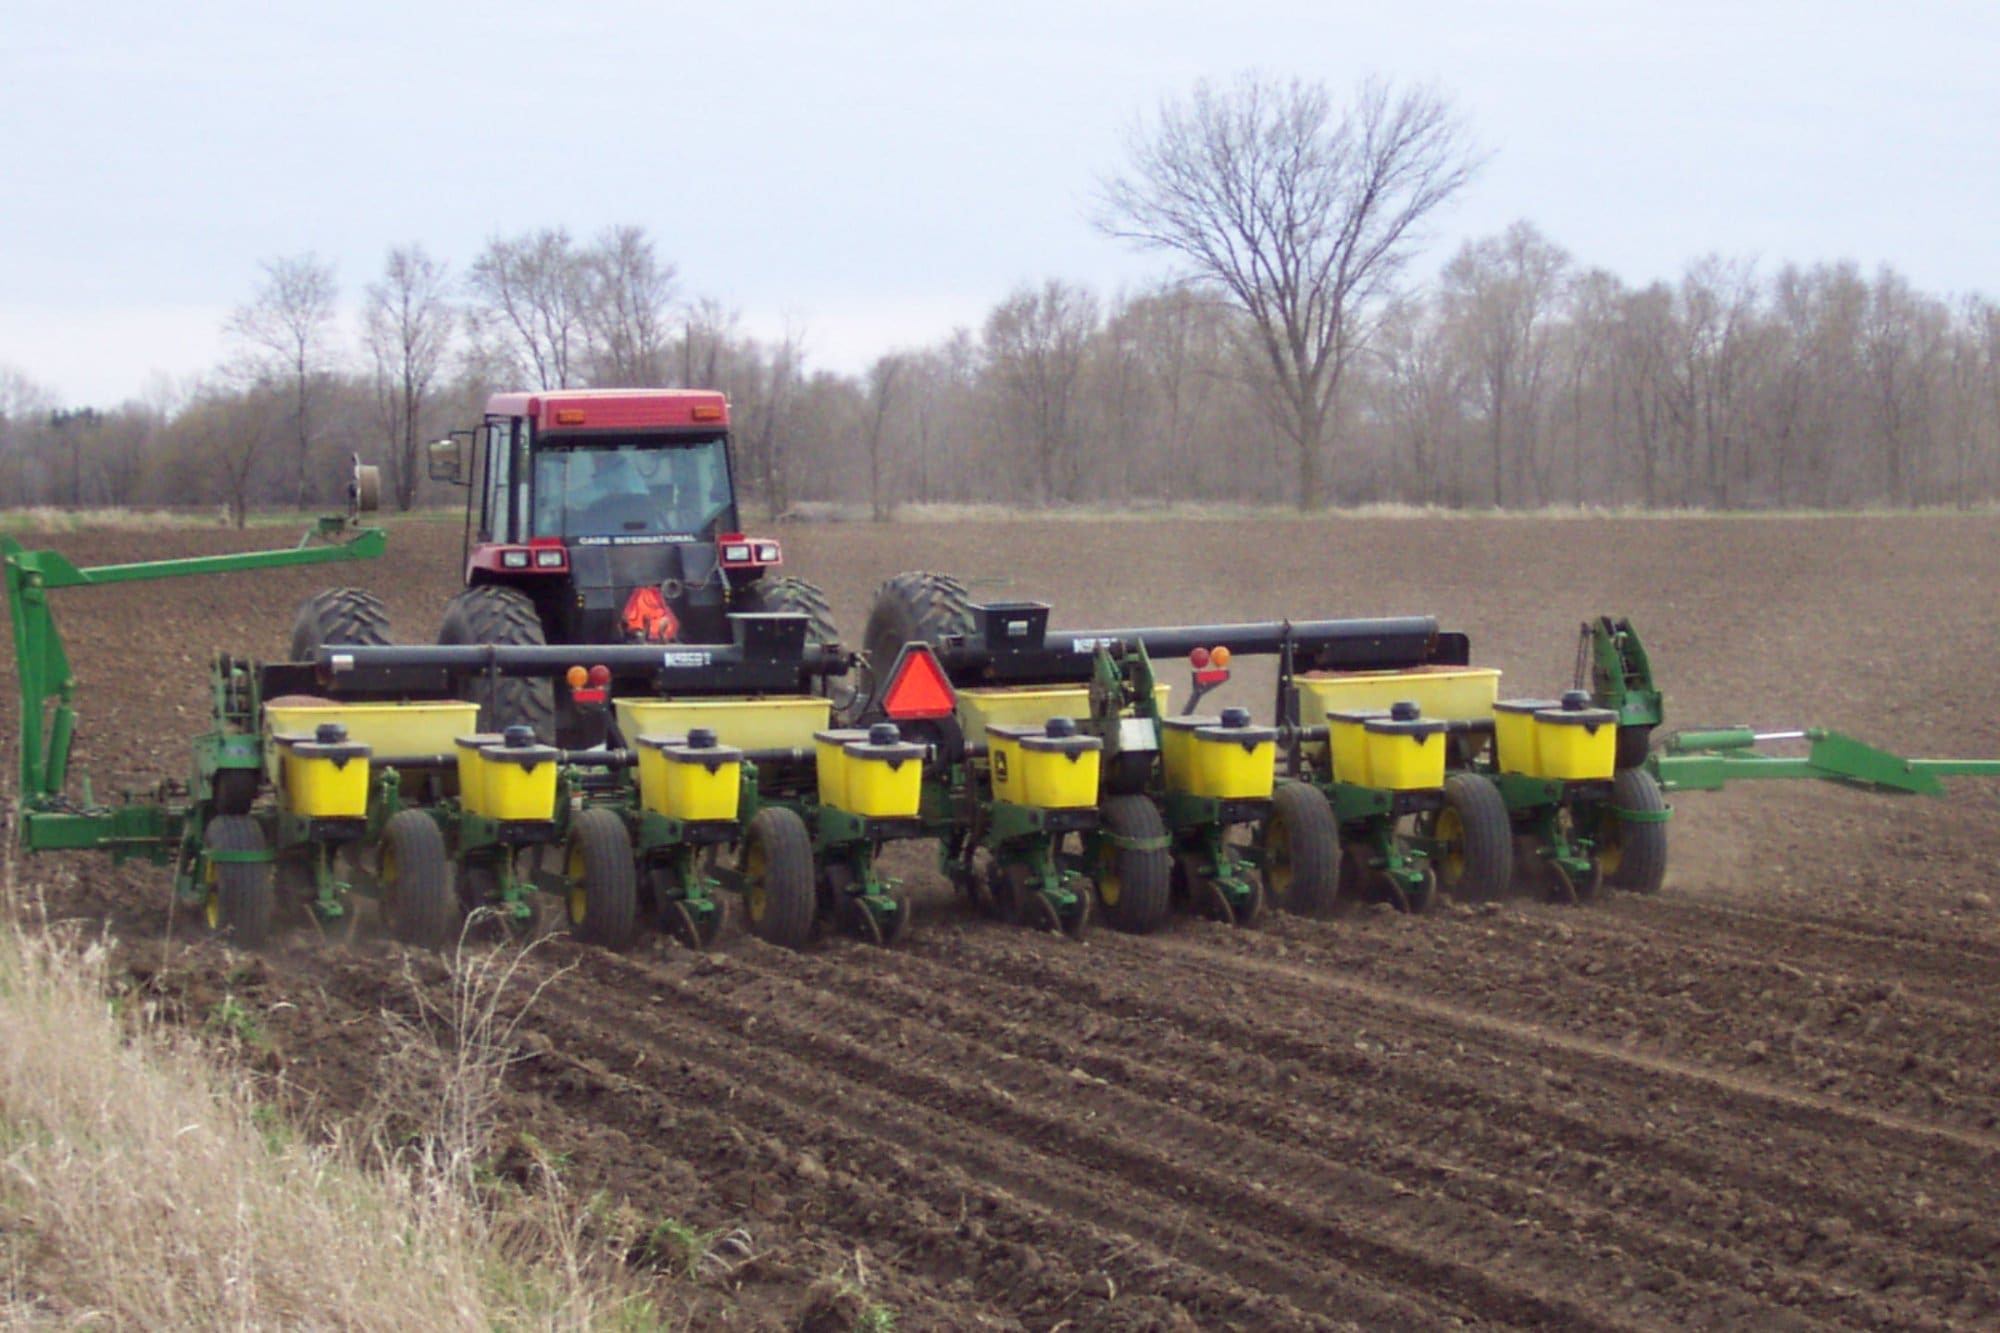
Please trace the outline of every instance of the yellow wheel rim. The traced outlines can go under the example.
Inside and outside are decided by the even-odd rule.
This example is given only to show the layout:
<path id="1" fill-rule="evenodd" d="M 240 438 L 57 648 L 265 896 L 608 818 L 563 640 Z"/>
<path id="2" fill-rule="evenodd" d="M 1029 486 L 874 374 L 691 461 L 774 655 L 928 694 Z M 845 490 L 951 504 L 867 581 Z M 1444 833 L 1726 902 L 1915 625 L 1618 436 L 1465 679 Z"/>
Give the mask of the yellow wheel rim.
<path id="1" fill-rule="evenodd" d="M 580 840 L 575 840 L 569 847 L 565 870 L 567 885 L 567 909 L 572 926 L 584 924 L 588 900 L 583 852 Z"/>
<path id="2" fill-rule="evenodd" d="M 1285 898 L 1293 876 L 1290 852 L 1288 827 L 1282 819 L 1272 819 L 1265 824 L 1265 854 L 1263 870 L 1266 887 L 1281 900 Z"/>
<path id="3" fill-rule="evenodd" d="M 1440 880 L 1449 885 L 1455 885 L 1463 879 L 1467 865 L 1463 823 L 1457 810 L 1448 806 L 1439 812 L 1433 834 L 1442 851 L 1436 868 Z"/>
<path id="4" fill-rule="evenodd" d="M 1598 821 L 1595 851 L 1597 863 L 1606 876 L 1616 874 L 1622 861 L 1622 824 L 1615 813 L 1607 811 Z"/>
<path id="5" fill-rule="evenodd" d="M 203 881 L 206 893 L 203 905 L 203 913 L 207 926 L 212 930 L 219 930 L 221 926 L 221 910 L 218 886 L 219 873 L 217 863 L 210 859 L 205 861 Z"/>

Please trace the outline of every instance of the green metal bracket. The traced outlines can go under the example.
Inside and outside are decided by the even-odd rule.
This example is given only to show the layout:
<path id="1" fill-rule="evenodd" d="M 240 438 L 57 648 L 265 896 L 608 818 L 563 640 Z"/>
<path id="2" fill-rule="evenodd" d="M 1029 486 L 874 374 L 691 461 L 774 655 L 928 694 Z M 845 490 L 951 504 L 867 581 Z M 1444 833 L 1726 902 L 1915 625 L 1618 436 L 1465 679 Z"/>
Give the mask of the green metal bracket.
<path id="1" fill-rule="evenodd" d="M 13 538 L 0 536 L 0 553 L 14 642 L 21 701 L 18 742 L 21 842 L 25 849 L 117 847 L 129 838 L 135 821 L 114 811 L 66 810 L 62 799 L 76 723 L 73 701 L 76 683 L 49 605 L 48 592 L 56 589 L 377 557 L 387 547 L 383 529 L 352 527 L 344 517 L 323 518 L 291 549 L 81 568 L 57 551 L 29 551 Z M 178 836 L 178 823 L 162 813 L 159 825 L 163 836 Z M 61 817 L 60 828 L 45 822 L 53 814 Z"/>
<path id="2" fill-rule="evenodd" d="M 1531 777 L 1516 773 L 1499 773 L 1490 775 L 1490 779 L 1501 794 L 1504 803 L 1510 812 L 1519 812 L 1553 807 L 1561 803 L 1564 795 L 1563 784 L 1556 780 Z"/>
<path id="3" fill-rule="evenodd" d="M 1581 625 L 1576 678 L 1577 688 L 1589 688 L 1596 706 L 1617 711 L 1621 727 L 1655 727 L 1664 717 L 1663 696 L 1652 675 L 1649 658 L 1636 630 L 1627 619 L 1605 616 Z"/>
<path id="4" fill-rule="evenodd" d="M 1650 757 L 1647 763 L 1665 791 L 1716 790 L 1735 780 L 1801 779 L 1835 781 L 1870 789 L 1922 795 L 1943 795 L 1942 777 L 1965 776 L 2000 777 L 2000 760 L 1948 760 L 1906 759 L 1843 734 L 1823 729 L 1760 735 L 1745 727 L 1685 732 L 1670 738 L 1664 750 Z M 1808 741 L 1806 756 L 1779 756 L 1762 752 L 1760 744 L 1779 739 Z"/>

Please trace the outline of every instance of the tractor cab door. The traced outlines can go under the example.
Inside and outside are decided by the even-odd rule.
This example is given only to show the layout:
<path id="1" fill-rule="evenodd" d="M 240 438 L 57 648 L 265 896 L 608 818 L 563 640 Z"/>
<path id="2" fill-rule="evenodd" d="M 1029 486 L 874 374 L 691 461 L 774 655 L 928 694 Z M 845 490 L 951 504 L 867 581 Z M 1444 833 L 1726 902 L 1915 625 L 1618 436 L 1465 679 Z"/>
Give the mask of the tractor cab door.
<path id="1" fill-rule="evenodd" d="M 531 443 L 528 418 L 489 416 L 482 427 L 480 450 L 482 462 L 475 539 L 479 544 L 523 541 L 527 535 L 527 464 Z"/>

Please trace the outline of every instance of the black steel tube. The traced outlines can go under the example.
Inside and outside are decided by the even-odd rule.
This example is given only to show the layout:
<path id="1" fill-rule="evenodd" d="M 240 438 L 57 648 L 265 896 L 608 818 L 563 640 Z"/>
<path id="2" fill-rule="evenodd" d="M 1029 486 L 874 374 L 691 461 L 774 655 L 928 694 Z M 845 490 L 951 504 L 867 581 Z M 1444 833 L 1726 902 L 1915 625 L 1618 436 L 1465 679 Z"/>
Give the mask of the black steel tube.
<path id="1" fill-rule="evenodd" d="M 1426 645 L 1439 631 L 1434 617 L 1386 618 L 1289 622 L 1285 621 L 1103 630 L 1049 630 L 1043 647 L 1059 652 L 1093 653 L 1099 645 L 1143 643 L 1148 655 L 1158 658 L 1185 655 L 1197 647 L 1227 646 L 1232 654 L 1268 655 L 1280 652 L 1288 637 L 1297 653 L 1311 656 L 1334 644 Z"/>
<path id="2" fill-rule="evenodd" d="M 493 670 L 504 676 L 558 676 L 571 667 L 603 665 L 620 675 L 651 673 L 702 675 L 734 667 L 792 667 L 810 676 L 838 676 L 848 672 L 847 656 L 836 649 L 812 653 L 795 664 L 748 656 L 733 644 L 708 645 L 442 645 L 325 646 L 318 649 L 313 662 L 319 673 L 334 678 L 351 671 L 387 668 L 433 669 L 459 673 Z"/>

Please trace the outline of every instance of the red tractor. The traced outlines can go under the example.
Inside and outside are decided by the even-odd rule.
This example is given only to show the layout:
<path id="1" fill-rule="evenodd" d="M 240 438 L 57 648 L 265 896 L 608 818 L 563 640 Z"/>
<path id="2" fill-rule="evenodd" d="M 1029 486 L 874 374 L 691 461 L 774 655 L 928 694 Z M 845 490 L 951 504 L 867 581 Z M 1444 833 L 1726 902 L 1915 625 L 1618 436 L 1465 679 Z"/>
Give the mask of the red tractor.
<path id="1" fill-rule="evenodd" d="M 731 642 L 730 612 L 790 612 L 809 617 L 808 642 L 832 643 L 836 638 L 824 594 L 804 580 L 772 576 L 782 557 L 778 541 L 745 535 L 739 519 L 726 397 L 718 391 L 633 389 L 497 393 L 489 398 L 483 423 L 430 445 L 429 476 L 468 486 L 463 589 L 448 605 L 437 640 L 445 644 L 715 644 Z M 578 713 L 561 681 L 493 676 L 471 686 L 485 730 L 525 722 L 545 739 L 585 745 L 602 738 L 588 734 L 601 712 Z M 389 636 L 379 600 L 358 589 L 321 592 L 301 609 L 292 644 L 292 660 L 306 660 L 321 643 L 386 643 Z"/>

